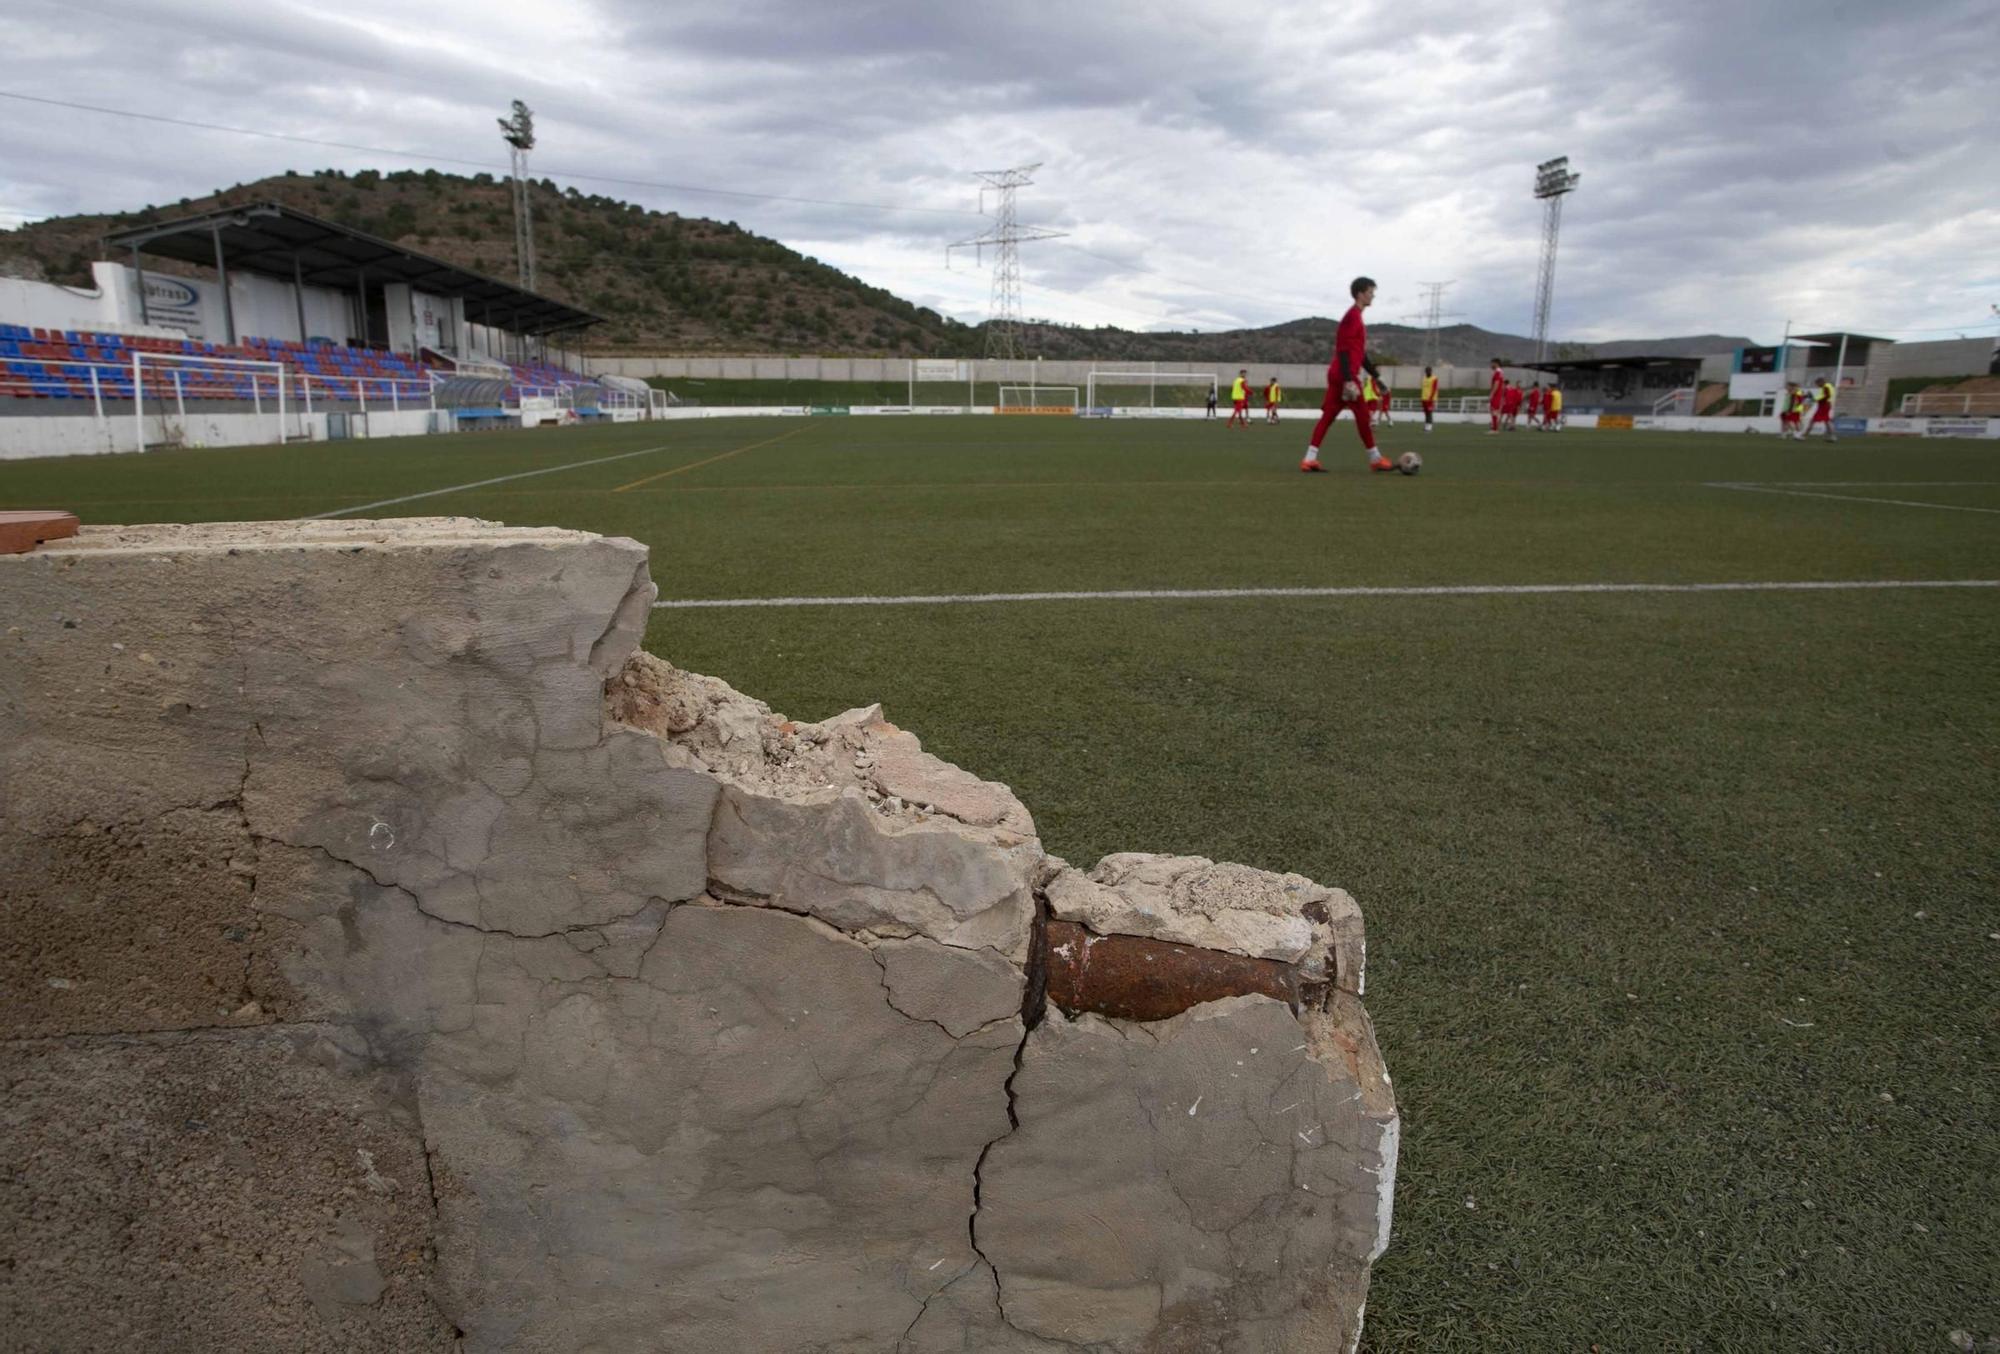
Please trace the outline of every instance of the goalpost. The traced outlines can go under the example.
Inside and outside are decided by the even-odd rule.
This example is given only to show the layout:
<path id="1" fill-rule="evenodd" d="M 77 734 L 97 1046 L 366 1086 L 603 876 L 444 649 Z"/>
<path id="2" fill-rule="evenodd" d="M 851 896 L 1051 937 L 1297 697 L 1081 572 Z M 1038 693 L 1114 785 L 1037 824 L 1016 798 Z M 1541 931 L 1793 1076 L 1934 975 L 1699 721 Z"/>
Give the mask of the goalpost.
<path id="1" fill-rule="evenodd" d="M 1086 408 L 1101 408 L 1097 393 L 1099 387 L 1144 386 L 1147 391 L 1146 407 L 1157 407 L 1159 388 L 1163 386 L 1197 386 L 1200 402 L 1205 402 L 1207 392 L 1219 389 L 1219 374 L 1210 372 L 1093 371 L 1087 377 Z"/>
<path id="2" fill-rule="evenodd" d="M 997 411 L 1002 414 L 1028 414 L 1073 415 L 1078 411 L 1078 388 L 1072 385 L 1035 385 L 1003 385 L 999 386 Z"/>
<path id="3" fill-rule="evenodd" d="M 131 358 L 136 450 L 147 450 L 146 420 L 149 395 L 155 402 L 159 434 L 154 443 L 188 444 L 189 405 L 226 403 L 246 407 L 260 422 L 268 414 L 272 419 L 272 442 L 282 444 L 286 438 L 286 371 L 283 362 L 135 350 Z M 242 414 L 242 408 L 209 409 L 205 412 Z"/>

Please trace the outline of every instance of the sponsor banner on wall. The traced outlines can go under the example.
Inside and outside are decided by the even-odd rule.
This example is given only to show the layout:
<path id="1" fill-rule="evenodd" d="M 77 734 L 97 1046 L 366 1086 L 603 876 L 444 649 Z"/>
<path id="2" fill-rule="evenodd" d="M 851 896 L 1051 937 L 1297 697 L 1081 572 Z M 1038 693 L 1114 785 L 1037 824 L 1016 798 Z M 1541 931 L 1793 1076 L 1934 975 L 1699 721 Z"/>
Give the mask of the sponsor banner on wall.
<path id="1" fill-rule="evenodd" d="M 922 415 L 961 415 L 968 411 L 962 406 L 915 406 L 911 412 Z"/>
<path id="2" fill-rule="evenodd" d="M 968 379 L 968 364 L 962 361 L 921 359 L 915 361 L 913 375 L 917 381 L 963 381 Z"/>
<path id="3" fill-rule="evenodd" d="M 203 339 L 207 338 L 204 311 L 204 300 L 200 285 L 187 279 L 149 274 L 145 278 L 145 316 L 150 324 L 181 330 L 192 338 Z"/>
<path id="4" fill-rule="evenodd" d="M 1988 435 L 1988 419 L 1976 417 L 1933 417 L 1926 419 L 1925 435 L 1929 437 L 1952 438 L 1981 438 Z"/>
<path id="5" fill-rule="evenodd" d="M 1001 407 L 998 412 L 1010 415 L 1074 416 L 1077 411 L 1074 405 L 1039 405 L 1035 406 L 1023 406 Z"/>
<path id="6" fill-rule="evenodd" d="M 1855 435 L 1867 433 L 1869 420 L 1863 417 L 1848 415 L 1836 415 L 1831 422 L 1837 433 Z"/>
<path id="7" fill-rule="evenodd" d="M 1629 430 L 1634 428 L 1635 424 L 1634 416 L 1630 415 L 1600 414 L 1596 418 L 1595 426 L 1600 429 L 1614 429 Z M 1651 423 L 1650 417 L 1648 423 L 1649 427 Z"/>
<path id="8" fill-rule="evenodd" d="M 413 289 L 410 294 L 416 343 L 436 350 L 442 346 L 443 317 L 448 313 L 448 303 L 443 300 L 417 292 Z"/>
<path id="9" fill-rule="evenodd" d="M 906 415 L 912 412 L 912 406 L 851 406 L 845 412 L 849 412 L 855 415 Z"/>
<path id="10" fill-rule="evenodd" d="M 1889 436 L 1922 436 L 1924 431 L 1923 420 L 1891 416 L 1868 420 L 1868 431 L 1874 434 Z"/>
<path id="11" fill-rule="evenodd" d="M 850 408 L 846 406 L 808 406 L 805 412 L 810 416 L 846 416 L 850 414 Z"/>

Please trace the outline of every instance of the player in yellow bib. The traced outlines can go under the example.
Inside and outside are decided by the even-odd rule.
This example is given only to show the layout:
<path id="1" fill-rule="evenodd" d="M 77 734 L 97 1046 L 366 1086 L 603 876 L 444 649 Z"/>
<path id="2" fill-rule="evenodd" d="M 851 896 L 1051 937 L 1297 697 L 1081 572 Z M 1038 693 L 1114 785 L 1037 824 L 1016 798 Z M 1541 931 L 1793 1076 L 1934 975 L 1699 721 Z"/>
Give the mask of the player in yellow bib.
<path id="1" fill-rule="evenodd" d="M 1283 399 L 1283 391 L 1275 374 L 1268 382 L 1264 392 L 1267 424 L 1277 424 L 1279 420 L 1279 412 Z"/>
<path id="2" fill-rule="evenodd" d="M 1436 405 L 1439 382 L 1431 367 L 1426 365 L 1420 387 L 1420 398 L 1424 419 L 1424 430 L 1427 434 L 1432 430 L 1434 413 Z"/>
<path id="3" fill-rule="evenodd" d="M 1545 397 L 1545 407 L 1544 428 L 1548 431 L 1561 431 L 1563 399 L 1561 388 L 1551 381 Z"/>
<path id="4" fill-rule="evenodd" d="M 1808 438 L 1812 429 L 1824 426 L 1828 442 L 1837 440 L 1832 418 L 1836 389 L 1831 381 L 1823 378 L 1813 392 L 1815 407 L 1810 423 L 1801 435 L 1802 440 Z"/>
<path id="5" fill-rule="evenodd" d="M 1226 426 L 1234 427 L 1239 425 L 1247 430 L 1249 425 L 1247 417 L 1247 405 L 1248 393 L 1247 370 L 1241 370 L 1233 382 L 1231 392 L 1232 412 Z"/>

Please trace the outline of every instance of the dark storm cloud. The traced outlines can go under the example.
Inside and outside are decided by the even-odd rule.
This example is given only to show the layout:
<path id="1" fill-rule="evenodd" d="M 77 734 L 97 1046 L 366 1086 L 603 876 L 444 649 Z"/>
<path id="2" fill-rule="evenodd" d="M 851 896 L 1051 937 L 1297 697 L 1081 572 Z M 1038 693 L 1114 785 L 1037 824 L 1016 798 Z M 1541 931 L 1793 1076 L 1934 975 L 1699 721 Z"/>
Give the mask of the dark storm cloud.
<path id="1" fill-rule="evenodd" d="M 724 6 L 605 0 L 591 7 L 435 0 L 420 13 L 387 5 L 97 0 L 80 7 L 25 0 L 0 19 L 0 88 L 501 165 L 492 119 L 516 96 L 535 105 L 543 134 L 534 172 L 646 205 L 740 221 L 919 301 L 971 317 L 985 310 L 986 276 L 963 255 L 945 272 L 944 245 L 978 233 L 977 192 L 970 170 L 1042 161 L 1021 216 L 1070 233 L 1026 252 L 1029 309 L 1081 322 L 1226 326 L 1336 311 L 1355 271 L 1383 278 L 1382 320 L 1416 310 L 1418 279 L 1456 279 L 1449 306 L 1492 328 L 1528 325 L 1540 215 L 1527 190 L 1536 161 L 1567 152 L 1585 179 L 1565 213 L 1555 328 L 1582 338 L 1713 329 L 1773 336 L 1782 321 L 1886 327 L 1976 320 L 2000 250 L 2000 216 L 1989 202 L 2000 161 L 1986 70 L 2000 44 L 2000 6 L 1944 0 L 1909 5 L 1569 3 L 1507 12 L 1479 2 L 1423 6 L 1175 3 L 816 4 L 755 0 Z M 381 155 L 352 154 L 9 104 L 0 123 L 0 212 L 48 213 L 162 202 L 289 167 L 399 165 Z M 886 212 L 602 184 L 580 174 L 934 210 Z"/>

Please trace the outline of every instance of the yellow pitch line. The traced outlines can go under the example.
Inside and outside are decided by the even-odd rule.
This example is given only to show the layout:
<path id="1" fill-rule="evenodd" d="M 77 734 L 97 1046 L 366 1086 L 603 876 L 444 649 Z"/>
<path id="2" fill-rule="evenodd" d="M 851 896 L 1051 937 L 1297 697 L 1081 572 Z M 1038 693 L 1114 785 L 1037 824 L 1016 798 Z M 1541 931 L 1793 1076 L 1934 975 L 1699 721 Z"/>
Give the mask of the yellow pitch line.
<path id="1" fill-rule="evenodd" d="M 672 468 L 616 487 L 610 492 L 619 493 L 668 477 L 718 462 L 743 453 L 780 442 L 808 430 L 812 425 L 808 424 L 766 440 L 739 447 L 699 461 Z"/>

